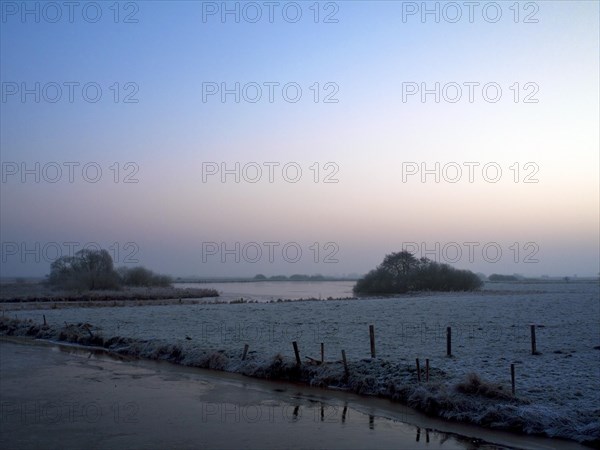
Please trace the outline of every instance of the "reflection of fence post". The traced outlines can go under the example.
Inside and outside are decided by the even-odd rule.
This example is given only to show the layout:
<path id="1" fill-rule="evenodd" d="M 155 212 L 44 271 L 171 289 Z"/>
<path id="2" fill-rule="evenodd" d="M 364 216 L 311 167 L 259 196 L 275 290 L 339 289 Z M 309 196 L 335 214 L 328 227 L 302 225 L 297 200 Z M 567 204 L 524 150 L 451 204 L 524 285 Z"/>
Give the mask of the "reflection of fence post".
<path id="1" fill-rule="evenodd" d="M 371 357 L 374 358 L 376 357 L 375 346 L 375 342 L 374 325 L 369 325 L 370 341 Z"/>
<path id="2" fill-rule="evenodd" d="M 429 382 L 429 359 L 426 359 L 426 382 Z"/>
<path id="3" fill-rule="evenodd" d="M 344 368 L 345 376 L 347 377 L 349 376 L 349 372 L 347 362 L 345 350 L 342 350 L 342 357 Z"/>
<path id="4" fill-rule="evenodd" d="M 324 343 L 322 343 L 320 344 L 321 350 L 321 363 L 324 363 Z"/>
<path id="5" fill-rule="evenodd" d="M 536 344 L 536 327 L 535 325 L 531 325 L 530 327 L 531 331 L 531 349 L 532 355 L 535 355 L 537 353 Z"/>
<path id="6" fill-rule="evenodd" d="M 421 377 L 420 366 L 419 358 L 416 358 L 416 362 L 417 376 L 417 380 L 420 384 L 421 381 Z"/>
<path id="7" fill-rule="evenodd" d="M 297 343 L 296 341 L 293 341 L 293 345 L 296 361 L 297 366 L 299 366 L 301 365 L 301 361 Z"/>
<path id="8" fill-rule="evenodd" d="M 446 333 L 447 341 L 447 356 L 450 357 L 452 356 L 452 344 L 451 331 L 451 327 L 447 327 Z"/>
<path id="9" fill-rule="evenodd" d="M 249 345 L 247 344 L 245 344 L 242 358 L 242 360 L 243 362 L 246 358 L 249 347 Z"/>
<path id="10" fill-rule="evenodd" d="M 510 367 L 511 373 L 511 381 L 512 391 L 513 397 L 515 394 L 515 390 L 516 392 L 515 385 L 515 365 L 513 364 L 512 363 Z"/>

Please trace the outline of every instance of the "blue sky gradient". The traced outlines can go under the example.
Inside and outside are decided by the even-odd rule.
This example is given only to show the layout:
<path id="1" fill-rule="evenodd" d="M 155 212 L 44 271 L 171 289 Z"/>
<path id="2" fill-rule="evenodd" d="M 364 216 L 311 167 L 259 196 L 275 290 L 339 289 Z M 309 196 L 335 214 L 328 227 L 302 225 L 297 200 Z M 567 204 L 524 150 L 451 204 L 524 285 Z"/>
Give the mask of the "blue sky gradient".
<path id="1" fill-rule="evenodd" d="M 265 17 L 256 24 L 211 16 L 203 23 L 202 10 L 222 2 L 120 2 L 119 23 L 114 23 L 112 2 L 101 3 L 102 19 L 91 24 L 76 13 L 72 24 L 64 17 L 56 23 L 9 14 L 3 4 L 0 37 L 2 87 L 67 82 L 99 84 L 103 97 L 95 103 L 84 101 L 79 87 L 71 104 L 66 89 L 57 103 L 9 94 L 1 103 L 0 140 L 4 176 L 9 163 L 96 163 L 104 170 L 98 183 L 89 183 L 79 176 L 70 184 L 64 174 L 57 183 L 21 181 L 19 174 L 3 178 L 1 189 L 2 276 L 47 274 L 50 262 L 12 253 L 13 243 L 44 247 L 48 242 L 97 242 L 106 247 L 116 242 L 121 251 L 127 242 L 136 243 L 138 263 L 168 274 L 211 276 L 310 273 L 339 274 L 367 272 L 387 254 L 415 241 L 433 248 L 455 242 L 498 243 L 504 256 L 493 264 L 481 256 L 460 259 L 452 265 L 486 273 L 522 273 L 528 275 L 597 275 L 599 270 L 599 7 L 597 2 L 519 2 L 519 23 L 515 23 L 511 2 L 499 2 L 503 15 L 497 23 L 487 22 L 478 9 L 471 24 L 465 16 L 457 23 L 410 15 L 404 23 L 401 15 L 413 2 L 319 2 L 320 22 L 315 24 L 311 2 L 298 2 L 304 15 L 297 23 L 288 23 L 277 13 L 272 24 Z M 203 243 L 268 242 L 298 242 L 305 254 L 299 263 L 263 258 L 255 262 L 203 258 Z M 223 184 L 217 175 L 203 183 L 203 163 L 228 163 L 297 163 L 304 171 L 299 183 L 285 182 L 278 171 L 275 182 L 235 183 L 231 175 Z M 485 182 L 478 170 L 474 182 L 436 182 L 431 175 L 423 184 L 418 175 L 403 181 L 402 167 L 406 162 L 437 164 L 495 163 L 504 170 L 498 183 Z M 470 82 L 499 84 L 503 97 L 496 103 L 485 102 L 477 88 L 474 101 L 449 102 L 411 96 L 403 103 L 403 82 L 427 85 Z M 274 103 L 267 101 L 267 89 L 257 104 L 212 95 L 203 103 L 203 83 L 299 83 L 303 95 L 297 103 L 286 102 L 277 89 Z M 315 262 L 309 246 L 334 242 L 338 248 L 335 263 Z M 323 177 L 327 161 L 336 164 L 338 183 L 315 183 L 310 168 L 317 161 Z M 138 183 L 122 183 L 127 161 L 136 164 Z M 337 85 L 336 103 L 323 103 L 326 82 Z M 535 163 L 537 183 L 524 183 L 525 163 Z M 525 83 L 536 84 L 535 103 L 524 103 Z M 536 262 L 523 262 L 526 244 L 537 245 Z M 522 23 L 531 3 L 537 6 L 536 23 Z M 322 23 L 323 15 L 335 6 L 337 23 Z M 121 23 L 136 4 L 138 23 Z M 117 184 L 109 167 L 117 161 L 121 167 Z M 135 86 L 137 103 L 122 102 Z M 512 164 L 520 166 L 519 182 L 513 182 Z M 514 101 L 513 83 L 519 82 L 519 102 Z M 319 82 L 319 102 L 314 103 L 314 82 Z M 114 82 L 119 83 L 119 102 L 114 100 Z M 521 249 L 518 258 L 510 247 L 516 242 Z"/>

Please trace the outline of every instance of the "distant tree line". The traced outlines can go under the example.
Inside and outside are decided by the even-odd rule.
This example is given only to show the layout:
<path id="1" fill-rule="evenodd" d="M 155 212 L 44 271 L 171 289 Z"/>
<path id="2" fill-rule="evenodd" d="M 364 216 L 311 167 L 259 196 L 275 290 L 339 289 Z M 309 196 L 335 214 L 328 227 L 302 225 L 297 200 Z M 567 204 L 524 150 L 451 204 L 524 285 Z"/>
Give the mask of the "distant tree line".
<path id="1" fill-rule="evenodd" d="M 490 280 L 488 281 L 499 282 L 518 281 L 518 278 L 516 276 L 512 275 L 491 274 L 488 278 Z"/>
<path id="2" fill-rule="evenodd" d="M 322 275 L 311 275 L 295 274 L 288 277 L 284 275 L 278 275 L 267 277 L 262 274 L 257 274 L 254 278 L 254 280 L 259 281 L 323 281 L 328 279 Z"/>
<path id="3" fill-rule="evenodd" d="M 79 251 L 72 256 L 63 256 L 54 261 L 51 265 L 48 281 L 51 286 L 61 289 L 70 290 L 98 290 L 119 289 L 124 286 L 154 286 L 165 287 L 171 285 L 172 279 L 165 275 L 159 275 L 141 266 L 131 268 L 121 267 L 115 270 L 112 258 L 107 250 L 99 250 L 85 249 Z"/>
<path id="4" fill-rule="evenodd" d="M 376 269 L 372 270 L 357 282 L 353 289 L 356 294 L 397 294 L 412 291 L 472 291 L 480 288 L 483 284 L 479 276 L 470 271 L 456 269 L 446 264 L 436 262 L 426 258 L 417 259 L 413 254 L 407 251 L 402 251 L 386 255 L 383 261 Z"/>

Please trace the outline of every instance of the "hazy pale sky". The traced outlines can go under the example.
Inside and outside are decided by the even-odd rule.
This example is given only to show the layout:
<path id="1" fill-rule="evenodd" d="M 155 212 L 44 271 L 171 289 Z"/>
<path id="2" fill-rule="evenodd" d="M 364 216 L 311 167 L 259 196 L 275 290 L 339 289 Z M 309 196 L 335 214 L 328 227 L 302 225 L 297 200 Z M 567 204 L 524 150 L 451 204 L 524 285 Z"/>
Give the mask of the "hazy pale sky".
<path id="1" fill-rule="evenodd" d="M 482 2 L 472 9 L 464 2 L 151 2 L 82 2 L 70 7 L 61 2 L 2 2 L 0 34 L 2 96 L 0 107 L 2 276 L 45 275 L 53 259 L 93 243 L 110 250 L 117 266 L 140 264 L 171 275 L 220 276 L 363 273 L 375 267 L 386 253 L 406 248 L 436 260 L 483 273 L 521 273 L 527 275 L 597 275 L 599 271 L 599 3 L 594 1 Z"/>

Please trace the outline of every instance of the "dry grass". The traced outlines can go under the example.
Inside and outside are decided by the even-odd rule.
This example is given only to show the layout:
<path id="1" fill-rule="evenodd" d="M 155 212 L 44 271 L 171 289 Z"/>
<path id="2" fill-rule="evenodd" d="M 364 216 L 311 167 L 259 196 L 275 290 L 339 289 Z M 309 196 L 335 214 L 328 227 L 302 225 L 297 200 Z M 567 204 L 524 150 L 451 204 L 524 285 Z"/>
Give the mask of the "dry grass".
<path id="1" fill-rule="evenodd" d="M 514 398 L 511 392 L 506 391 L 501 384 L 493 383 L 484 381 L 476 373 L 468 373 L 464 382 L 459 383 L 456 387 L 456 390 L 464 394 L 479 396 L 491 399 L 499 399 L 506 400 Z"/>
<path id="2" fill-rule="evenodd" d="M 201 289 L 191 288 L 185 289 L 170 287 L 130 287 L 118 290 L 71 292 L 54 290 L 42 283 L 5 283 L 0 285 L 0 302 L 4 309 L 23 309 L 18 304 L 60 304 L 77 304 L 83 306 L 87 303 L 95 303 L 95 307 L 103 302 L 116 307 L 118 302 L 138 302 L 141 306 L 144 302 L 163 301 L 178 301 L 182 303 L 182 299 L 197 299 L 211 297 L 218 297 L 218 292 L 213 289 Z"/>

